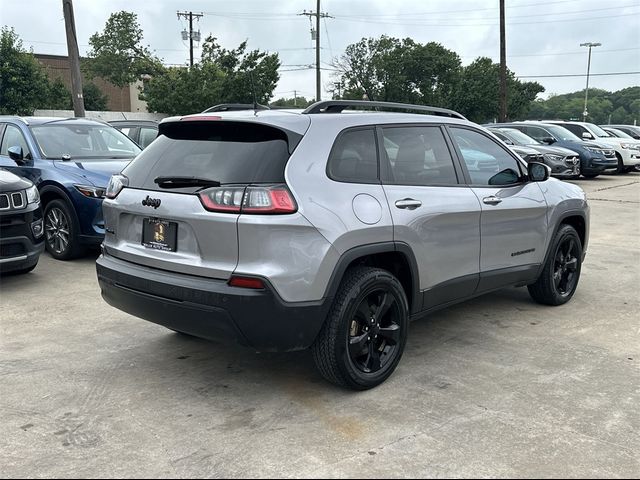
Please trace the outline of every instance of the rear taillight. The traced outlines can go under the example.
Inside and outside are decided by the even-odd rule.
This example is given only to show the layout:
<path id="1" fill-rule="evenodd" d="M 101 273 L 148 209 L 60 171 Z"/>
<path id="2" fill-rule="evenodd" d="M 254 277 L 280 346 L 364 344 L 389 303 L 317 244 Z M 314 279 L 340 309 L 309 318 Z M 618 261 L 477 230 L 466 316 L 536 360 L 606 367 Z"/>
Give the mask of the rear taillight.
<path id="1" fill-rule="evenodd" d="M 128 178 L 126 176 L 119 174 L 115 174 L 117 175 L 112 175 L 107 186 L 105 193 L 106 198 L 111 199 L 115 199 L 122 189 L 128 186 L 129 182 Z"/>
<path id="2" fill-rule="evenodd" d="M 288 214 L 297 212 L 297 205 L 286 185 L 272 185 L 268 186 L 244 186 L 214 187 L 198 193 L 204 208 L 210 211 L 226 213 L 267 214 Z"/>

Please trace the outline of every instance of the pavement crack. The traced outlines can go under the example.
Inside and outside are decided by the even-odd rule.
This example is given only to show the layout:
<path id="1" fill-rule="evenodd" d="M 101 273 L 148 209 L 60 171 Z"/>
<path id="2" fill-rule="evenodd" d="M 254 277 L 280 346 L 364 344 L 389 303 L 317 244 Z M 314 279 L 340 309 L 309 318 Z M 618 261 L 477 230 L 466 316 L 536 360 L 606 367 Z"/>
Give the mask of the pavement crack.
<path id="1" fill-rule="evenodd" d="M 616 185 L 604 187 L 594 190 L 596 192 L 613 189 L 623 187 L 632 185 L 640 183 L 640 181 L 636 181 L 638 180 L 619 185 Z"/>

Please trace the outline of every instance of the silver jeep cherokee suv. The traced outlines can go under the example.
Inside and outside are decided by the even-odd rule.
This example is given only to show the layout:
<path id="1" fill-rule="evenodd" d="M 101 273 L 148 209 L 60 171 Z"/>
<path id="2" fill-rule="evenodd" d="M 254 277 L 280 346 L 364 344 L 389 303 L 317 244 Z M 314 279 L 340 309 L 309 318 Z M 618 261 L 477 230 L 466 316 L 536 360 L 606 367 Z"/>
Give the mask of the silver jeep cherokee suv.
<path id="1" fill-rule="evenodd" d="M 456 112 L 437 108 L 377 102 L 327 101 L 316 103 L 304 111 L 251 111 L 201 114 L 167 119 L 160 124 L 160 136 L 119 175 L 112 177 L 104 204 L 106 238 L 96 267 L 103 298 L 116 308 L 176 331 L 210 339 L 230 338 L 261 351 L 289 351 L 310 348 L 320 373 L 331 382 L 354 389 L 367 389 L 382 383 L 395 370 L 405 347 L 409 321 L 439 308 L 503 287 L 527 285 L 534 300 L 551 306 L 566 303 L 576 290 L 588 240 L 589 209 L 582 189 L 549 177 L 549 168 L 539 163 L 526 164 L 485 129 L 469 122 Z M 381 112 L 383 108 L 424 113 Z"/>

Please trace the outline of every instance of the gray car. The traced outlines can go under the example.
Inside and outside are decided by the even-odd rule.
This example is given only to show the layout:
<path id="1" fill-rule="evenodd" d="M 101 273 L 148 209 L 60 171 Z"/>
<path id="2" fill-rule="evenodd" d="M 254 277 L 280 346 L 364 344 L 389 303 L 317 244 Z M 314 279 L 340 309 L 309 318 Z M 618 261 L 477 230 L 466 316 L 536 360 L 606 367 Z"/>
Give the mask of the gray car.
<path id="1" fill-rule="evenodd" d="M 551 168 L 551 174 L 559 178 L 577 178 L 580 174 L 580 159 L 578 154 L 570 149 L 554 146 L 545 145 L 530 137 L 517 129 L 509 128 L 489 128 L 489 130 L 505 143 L 510 146 L 528 162 L 533 161 L 543 162 Z"/>
<path id="2" fill-rule="evenodd" d="M 405 348 L 409 321 L 449 305 L 505 287 L 528 286 L 532 299 L 551 306 L 569 302 L 577 287 L 589 237 L 589 206 L 580 187 L 550 178 L 546 165 L 525 162 L 486 130 L 450 110 L 379 102 L 325 101 L 300 112 L 242 111 L 175 117 L 160 123 L 160 136 L 121 173 L 112 177 L 104 204 L 106 238 L 96 267 L 103 298 L 116 308 L 179 332 L 210 339 L 230 338 L 259 351 L 290 351 L 311 348 L 318 369 L 328 381 L 353 389 L 368 389 L 381 383 L 393 373 Z M 358 111 L 342 113 L 351 108 L 399 109 L 405 112 Z"/>

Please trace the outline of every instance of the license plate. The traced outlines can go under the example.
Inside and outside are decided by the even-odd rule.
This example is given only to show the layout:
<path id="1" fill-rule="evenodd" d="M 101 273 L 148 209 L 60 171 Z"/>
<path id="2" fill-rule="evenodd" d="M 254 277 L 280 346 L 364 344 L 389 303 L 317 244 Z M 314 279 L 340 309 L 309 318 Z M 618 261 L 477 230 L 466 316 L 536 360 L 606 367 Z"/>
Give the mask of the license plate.
<path id="1" fill-rule="evenodd" d="M 151 218 L 145 218 L 143 221 L 142 245 L 148 248 L 166 251 L 176 251 L 177 247 L 177 223 L 159 219 Z"/>

